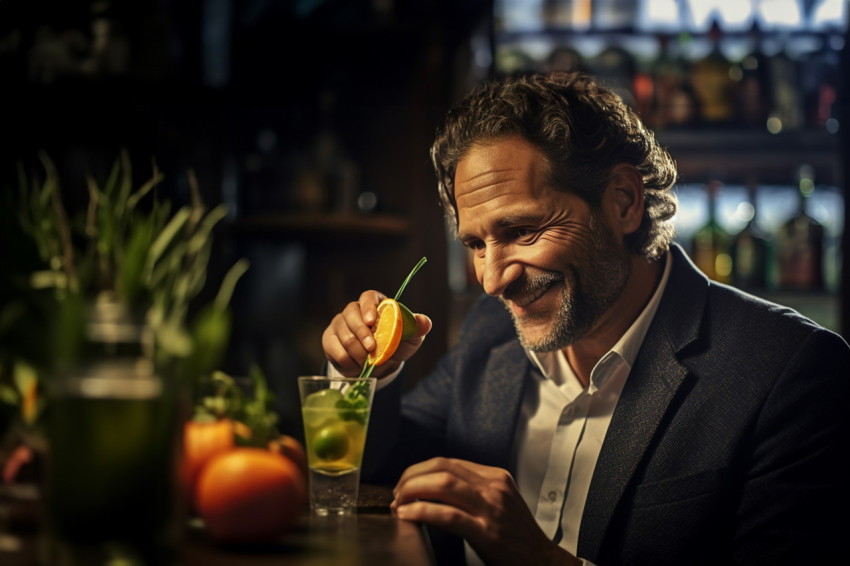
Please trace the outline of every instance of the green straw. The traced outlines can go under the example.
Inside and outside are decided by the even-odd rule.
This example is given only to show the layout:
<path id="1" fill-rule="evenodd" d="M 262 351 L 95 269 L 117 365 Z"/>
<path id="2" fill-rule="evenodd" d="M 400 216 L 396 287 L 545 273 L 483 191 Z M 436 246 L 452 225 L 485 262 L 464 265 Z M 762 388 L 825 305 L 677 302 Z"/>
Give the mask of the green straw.
<path id="1" fill-rule="evenodd" d="M 401 296 L 407 285 L 412 278 L 416 273 L 427 261 L 427 257 L 422 257 L 419 261 L 410 272 L 404 280 L 394 298 L 394 300 L 399 301 Z"/>

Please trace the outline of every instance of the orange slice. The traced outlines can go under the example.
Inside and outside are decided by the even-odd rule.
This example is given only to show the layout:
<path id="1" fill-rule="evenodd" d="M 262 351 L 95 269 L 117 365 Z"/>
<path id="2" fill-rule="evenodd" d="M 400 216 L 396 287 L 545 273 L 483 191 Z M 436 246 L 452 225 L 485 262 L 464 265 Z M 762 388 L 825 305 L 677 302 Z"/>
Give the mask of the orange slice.
<path id="1" fill-rule="evenodd" d="M 368 355 L 367 362 L 376 366 L 383 364 L 391 358 L 397 349 L 401 341 L 404 324 L 402 310 L 399 304 L 396 300 L 388 298 L 379 303 L 377 311 L 378 317 L 374 335 L 377 345 L 376 350 Z"/>

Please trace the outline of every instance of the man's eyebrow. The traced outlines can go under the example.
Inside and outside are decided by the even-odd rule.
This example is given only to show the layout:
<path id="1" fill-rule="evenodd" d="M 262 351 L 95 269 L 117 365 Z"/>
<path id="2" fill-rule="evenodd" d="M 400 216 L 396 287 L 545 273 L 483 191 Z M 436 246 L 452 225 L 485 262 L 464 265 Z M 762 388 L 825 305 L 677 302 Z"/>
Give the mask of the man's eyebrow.
<path id="1" fill-rule="evenodd" d="M 496 224 L 496 228 L 506 228 L 519 225 L 536 224 L 541 223 L 545 216 L 545 211 L 536 211 L 534 212 L 510 214 L 497 219 Z M 458 232 L 458 238 L 461 242 L 465 242 L 471 240 L 479 239 L 479 237 L 471 233 L 465 232 Z"/>
<path id="2" fill-rule="evenodd" d="M 501 227 L 508 227 L 520 224 L 524 224 L 540 222 L 546 214 L 542 211 L 537 211 L 526 213 L 506 215 L 498 220 L 498 225 Z"/>

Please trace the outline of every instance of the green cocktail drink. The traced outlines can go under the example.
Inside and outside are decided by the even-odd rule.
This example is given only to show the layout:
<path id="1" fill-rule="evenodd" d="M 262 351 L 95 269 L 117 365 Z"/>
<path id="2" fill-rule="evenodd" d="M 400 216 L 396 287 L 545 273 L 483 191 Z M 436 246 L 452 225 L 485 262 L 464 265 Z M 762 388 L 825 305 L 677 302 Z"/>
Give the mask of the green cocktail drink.
<path id="1" fill-rule="evenodd" d="M 320 376 L 304 376 L 299 378 L 306 449 L 309 469 L 310 504 L 312 512 L 317 515 L 348 515 L 356 509 L 360 474 L 372 400 L 376 382 L 376 378 L 332 378 Z"/>

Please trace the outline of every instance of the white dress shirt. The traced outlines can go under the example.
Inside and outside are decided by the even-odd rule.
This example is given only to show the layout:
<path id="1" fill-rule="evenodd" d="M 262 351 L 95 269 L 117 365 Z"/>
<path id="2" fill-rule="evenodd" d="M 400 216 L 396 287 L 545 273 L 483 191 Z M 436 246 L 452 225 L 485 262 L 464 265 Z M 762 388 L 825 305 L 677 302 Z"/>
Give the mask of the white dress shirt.
<path id="1" fill-rule="evenodd" d="M 668 253 L 660 283 L 643 311 L 611 350 L 599 360 L 592 370 L 588 387 L 584 388 L 568 363 L 563 351 L 540 353 L 526 352 L 544 375 L 524 390 L 518 428 L 515 433 L 511 465 L 520 492 L 539 525 L 548 536 L 572 554 L 576 555 L 579 529 L 593 473 L 615 406 L 659 303 L 671 270 L 671 259 Z M 467 564 L 475 566 L 483 563 L 466 543 Z"/>

